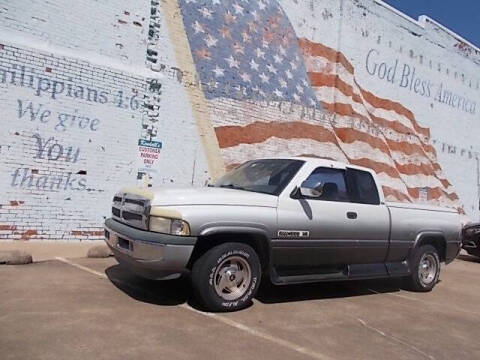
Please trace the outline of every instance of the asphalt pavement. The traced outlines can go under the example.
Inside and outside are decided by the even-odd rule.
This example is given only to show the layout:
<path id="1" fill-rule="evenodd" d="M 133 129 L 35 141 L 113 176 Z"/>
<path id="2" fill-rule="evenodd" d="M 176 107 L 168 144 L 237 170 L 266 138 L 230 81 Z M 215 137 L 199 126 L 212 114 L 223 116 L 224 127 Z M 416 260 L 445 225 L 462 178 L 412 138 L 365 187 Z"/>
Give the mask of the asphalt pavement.
<path id="1" fill-rule="evenodd" d="M 216 314 L 207 313 L 194 301 L 188 279 L 158 282 L 138 278 L 117 264 L 114 258 L 98 259 L 60 257 L 27 265 L 0 265 L 0 352 L 3 359 L 231 359 L 480 359 L 480 345 L 478 338 L 480 326 L 480 261 L 462 253 L 452 264 L 442 268 L 440 281 L 431 293 L 413 293 L 401 289 L 401 283 L 395 280 L 342 282 L 284 286 L 278 287 L 264 281 L 252 306 L 240 312 Z"/>

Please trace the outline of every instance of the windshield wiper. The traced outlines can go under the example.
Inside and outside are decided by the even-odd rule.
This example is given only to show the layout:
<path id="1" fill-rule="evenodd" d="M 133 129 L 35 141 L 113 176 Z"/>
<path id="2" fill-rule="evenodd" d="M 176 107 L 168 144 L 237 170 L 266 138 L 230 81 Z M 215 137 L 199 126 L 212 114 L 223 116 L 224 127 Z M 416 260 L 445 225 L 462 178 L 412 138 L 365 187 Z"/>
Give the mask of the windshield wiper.
<path id="1" fill-rule="evenodd" d="M 248 190 L 240 186 L 233 184 L 223 184 L 218 186 L 222 188 L 227 188 L 239 190 L 243 190 L 248 191 Z"/>

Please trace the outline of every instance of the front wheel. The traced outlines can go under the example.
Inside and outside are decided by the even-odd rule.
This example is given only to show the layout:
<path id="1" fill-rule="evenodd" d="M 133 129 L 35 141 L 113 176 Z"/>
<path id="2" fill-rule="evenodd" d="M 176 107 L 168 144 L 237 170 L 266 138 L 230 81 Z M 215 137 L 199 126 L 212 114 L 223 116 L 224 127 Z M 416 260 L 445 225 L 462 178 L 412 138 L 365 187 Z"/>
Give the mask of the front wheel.
<path id="1" fill-rule="evenodd" d="M 258 256 L 251 246 L 241 243 L 224 243 L 209 250 L 198 259 L 194 264 L 192 270 L 192 283 L 197 297 L 206 308 L 211 311 L 234 311 L 239 310 L 248 306 L 255 295 L 260 283 L 261 273 L 261 268 Z"/>
<path id="2" fill-rule="evenodd" d="M 406 279 L 408 288 L 414 291 L 423 292 L 431 291 L 438 281 L 440 273 L 440 261 L 437 249 L 430 245 L 424 245 L 417 249 L 412 258 L 411 263 L 412 274 Z"/>

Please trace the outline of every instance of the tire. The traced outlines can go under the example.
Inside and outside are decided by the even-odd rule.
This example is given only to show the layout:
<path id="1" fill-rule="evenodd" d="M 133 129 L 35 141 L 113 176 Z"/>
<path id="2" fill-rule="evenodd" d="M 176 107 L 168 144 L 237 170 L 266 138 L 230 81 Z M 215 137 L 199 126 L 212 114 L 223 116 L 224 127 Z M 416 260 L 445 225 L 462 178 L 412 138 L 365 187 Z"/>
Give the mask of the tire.
<path id="1" fill-rule="evenodd" d="M 406 279 L 407 286 L 410 290 L 420 292 L 428 292 L 432 290 L 438 281 L 441 267 L 440 260 L 437 249 L 430 245 L 425 245 L 418 248 L 413 255 L 411 262 L 411 266 L 412 274 L 408 277 Z"/>
<path id="2" fill-rule="evenodd" d="M 196 297 L 207 310 L 216 312 L 235 311 L 242 309 L 249 306 L 258 289 L 261 278 L 261 268 L 258 256 L 251 246 L 241 243 L 224 243 L 209 250 L 198 259 L 193 265 L 191 278 Z"/>

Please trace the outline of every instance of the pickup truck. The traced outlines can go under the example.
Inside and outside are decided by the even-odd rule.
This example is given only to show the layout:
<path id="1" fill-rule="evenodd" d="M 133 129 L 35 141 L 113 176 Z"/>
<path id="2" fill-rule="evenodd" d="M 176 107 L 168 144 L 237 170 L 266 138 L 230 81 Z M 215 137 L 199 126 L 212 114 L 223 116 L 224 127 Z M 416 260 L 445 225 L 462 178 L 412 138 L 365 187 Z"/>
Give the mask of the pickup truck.
<path id="1" fill-rule="evenodd" d="M 213 184 L 202 188 L 125 188 L 113 197 L 112 215 L 105 223 L 105 239 L 120 264 L 124 264 L 133 272 L 143 277 L 160 280 L 173 279 L 185 274 L 190 275 L 195 295 L 208 311 L 231 311 L 241 309 L 249 305 L 259 286 L 262 275 L 277 285 L 323 281 L 403 277 L 412 291 L 430 291 L 438 281 L 441 261 L 447 264 L 457 257 L 461 244 L 461 222 L 456 210 L 433 206 L 386 202 L 375 173 L 369 169 L 323 159 L 304 157 L 258 159 L 246 162 L 226 174 Z"/>

